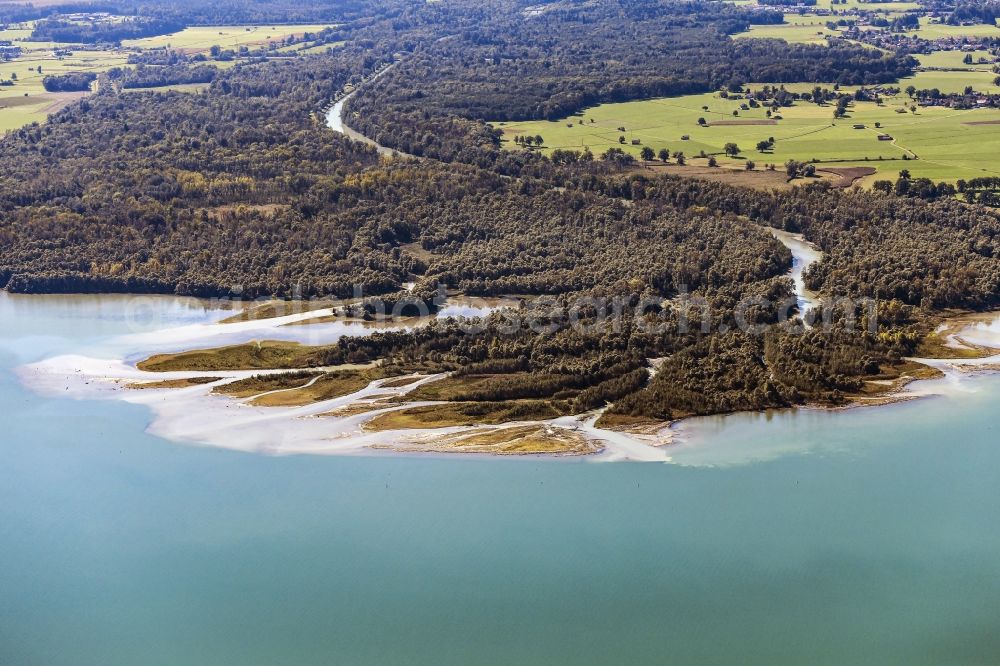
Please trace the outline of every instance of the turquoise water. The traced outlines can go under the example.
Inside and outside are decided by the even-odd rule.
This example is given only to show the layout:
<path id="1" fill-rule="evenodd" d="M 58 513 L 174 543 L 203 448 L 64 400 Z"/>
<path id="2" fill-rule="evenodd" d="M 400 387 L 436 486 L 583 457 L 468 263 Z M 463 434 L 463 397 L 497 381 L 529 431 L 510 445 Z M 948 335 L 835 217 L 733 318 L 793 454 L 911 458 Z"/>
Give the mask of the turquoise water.
<path id="1" fill-rule="evenodd" d="M 174 444 L 145 435 L 145 408 L 123 403 L 44 398 L 27 392 L 10 371 L 25 362 L 95 346 L 126 329 L 127 298 L 0 298 L 0 399 L 5 407 L 0 440 L 0 664 L 153 664 L 790 663 L 996 663 L 1000 658 L 1000 441 L 997 431 L 1000 377 L 967 380 L 965 394 L 882 408 L 833 413 L 805 412 L 709 419 L 687 427 L 676 465 L 402 457 L 268 457 Z M 159 299 L 150 309 L 151 323 L 208 321 L 223 316 L 189 300 Z"/>

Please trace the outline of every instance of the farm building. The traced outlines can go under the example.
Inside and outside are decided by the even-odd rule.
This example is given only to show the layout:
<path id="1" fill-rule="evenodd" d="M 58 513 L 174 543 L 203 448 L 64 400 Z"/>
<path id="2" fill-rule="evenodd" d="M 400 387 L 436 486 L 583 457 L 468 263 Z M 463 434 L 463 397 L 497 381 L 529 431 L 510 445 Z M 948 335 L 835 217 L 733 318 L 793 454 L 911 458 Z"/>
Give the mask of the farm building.
<path id="1" fill-rule="evenodd" d="M 879 134 L 878 136 L 878 140 L 881 141 L 892 141 L 893 139 L 892 135 L 886 134 Z"/>

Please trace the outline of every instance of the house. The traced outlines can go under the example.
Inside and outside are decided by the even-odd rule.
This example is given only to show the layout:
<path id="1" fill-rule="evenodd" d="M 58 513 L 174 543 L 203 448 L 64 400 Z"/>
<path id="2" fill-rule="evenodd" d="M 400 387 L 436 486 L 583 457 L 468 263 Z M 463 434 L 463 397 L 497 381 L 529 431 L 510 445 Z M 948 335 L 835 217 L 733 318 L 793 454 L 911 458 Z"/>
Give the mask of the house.
<path id="1" fill-rule="evenodd" d="M 864 129 L 867 127 L 863 124 L 854 124 L 853 127 L 853 129 L 860 130 L 860 129 Z"/>
<path id="2" fill-rule="evenodd" d="M 641 143 L 642 142 L 638 139 L 632 139 L 631 142 L 632 145 L 640 145 Z"/>
<path id="3" fill-rule="evenodd" d="M 893 139 L 892 135 L 886 134 L 879 134 L 878 136 L 878 140 L 881 141 L 892 141 Z"/>

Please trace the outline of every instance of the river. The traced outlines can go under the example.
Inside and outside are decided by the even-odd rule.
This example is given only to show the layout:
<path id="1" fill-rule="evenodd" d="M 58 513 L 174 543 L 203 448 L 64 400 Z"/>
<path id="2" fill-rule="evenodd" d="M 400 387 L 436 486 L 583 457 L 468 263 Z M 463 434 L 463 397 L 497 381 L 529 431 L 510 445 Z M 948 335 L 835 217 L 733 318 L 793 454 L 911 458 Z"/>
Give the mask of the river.
<path id="1" fill-rule="evenodd" d="M 34 394 L 19 381 L 18 368 L 67 353 L 114 357 L 121 341 L 162 329 L 204 326 L 231 314 L 190 299 L 102 297 L 0 296 L 0 398 L 7 407 L 0 444 L 0 663 L 7 664 L 457 664 L 480 663 L 991 663 L 1000 658 L 1000 453 L 995 415 L 1000 409 L 1000 382 L 991 374 L 920 383 L 927 398 L 885 407 L 834 411 L 794 410 L 693 420 L 682 426 L 672 465 L 405 456 L 272 456 L 172 443 L 147 433 L 152 415 L 145 405 Z M 996 337 L 996 324 L 980 328 L 977 339 Z"/>
<path id="2" fill-rule="evenodd" d="M 326 116 L 327 126 L 334 131 L 342 134 L 356 141 L 374 146 L 379 154 L 391 157 L 406 155 L 390 148 L 383 146 L 348 126 L 344 117 L 344 107 L 348 100 L 355 95 L 360 86 L 370 83 L 391 69 L 392 65 L 388 65 L 366 79 L 358 86 L 335 102 L 327 112 Z"/>
<path id="3" fill-rule="evenodd" d="M 819 305 L 819 296 L 805 286 L 804 273 L 807 268 L 822 257 L 821 251 L 805 239 L 803 235 L 773 228 L 767 228 L 772 235 L 792 252 L 793 260 L 789 276 L 793 281 L 798 310 L 804 318 L 806 312 Z"/>

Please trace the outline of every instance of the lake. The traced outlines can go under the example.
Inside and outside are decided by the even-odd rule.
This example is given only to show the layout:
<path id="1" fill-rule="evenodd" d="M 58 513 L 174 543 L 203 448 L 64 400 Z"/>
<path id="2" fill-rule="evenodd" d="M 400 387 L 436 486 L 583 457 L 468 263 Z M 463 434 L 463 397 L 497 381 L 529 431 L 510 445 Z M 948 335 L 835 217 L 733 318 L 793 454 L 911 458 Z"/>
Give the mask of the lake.
<path id="1" fill-rule="evenodd" d="M 671 464 L 408 456 L 269 456 L 174 443 L 146 434 L 151 414 L 141 405 L 37 395 L 22 386 L 14 369 L 57 354 L 111 352 L 116 337 L 134 331 L 135 300 L 124 297 L 0 296 L 0 397 L 5 405 L 0 453 L 0 664 L 152 664 L 789 663 L 996 663 L 1000 658 L 1000 387 L 997 376 L 968 377 L 938 396 L 887 407 L 827 412 L 805 410 L 702 419 L 682 425 Z M 151 328 L 216 321 L 230 314 L 189 299 L 143 298 L 140 318 Z"/>

